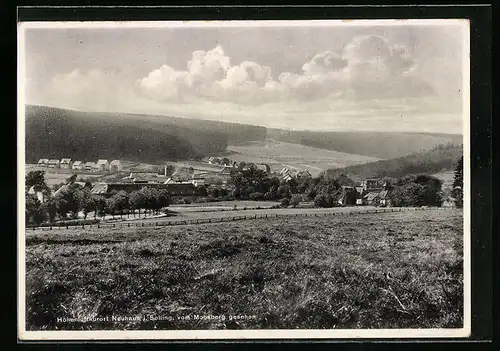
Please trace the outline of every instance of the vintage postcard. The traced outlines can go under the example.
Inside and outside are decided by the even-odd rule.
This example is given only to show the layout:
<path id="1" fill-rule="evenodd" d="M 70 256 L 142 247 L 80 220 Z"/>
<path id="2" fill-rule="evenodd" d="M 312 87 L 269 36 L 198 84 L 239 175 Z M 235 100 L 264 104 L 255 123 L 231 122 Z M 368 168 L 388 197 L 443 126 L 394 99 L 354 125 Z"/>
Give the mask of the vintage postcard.
<path id="1" fill-rule="evenodd" d="M 143 340 L 417 338 L 465 337 L 470 334 L 471 317 L 470 300 L 469 23 L 464 19 L 428 20 L 212 21 L 90 22 L 19 22 L 18 27 L 18 122 L 19 197 L 18 332 L 20 340 Z"/>

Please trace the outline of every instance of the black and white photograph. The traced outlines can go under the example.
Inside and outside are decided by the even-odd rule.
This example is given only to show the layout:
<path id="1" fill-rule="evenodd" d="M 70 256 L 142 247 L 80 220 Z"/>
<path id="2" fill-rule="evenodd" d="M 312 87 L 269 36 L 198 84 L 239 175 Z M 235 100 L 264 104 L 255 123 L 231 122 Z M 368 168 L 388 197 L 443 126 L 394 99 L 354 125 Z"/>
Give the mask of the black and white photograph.
<path id="1" fill-rule="evenodd" d="M 18 22 L 18 220 L 19 338 L 24 340 L 63 339 L 157 339 L 164 340 L 237 339 L 413 338 L 466 337 L 470 334 L 470 249 L 469 22 L 464 19 L 364 20 L 339 20 Z"/>

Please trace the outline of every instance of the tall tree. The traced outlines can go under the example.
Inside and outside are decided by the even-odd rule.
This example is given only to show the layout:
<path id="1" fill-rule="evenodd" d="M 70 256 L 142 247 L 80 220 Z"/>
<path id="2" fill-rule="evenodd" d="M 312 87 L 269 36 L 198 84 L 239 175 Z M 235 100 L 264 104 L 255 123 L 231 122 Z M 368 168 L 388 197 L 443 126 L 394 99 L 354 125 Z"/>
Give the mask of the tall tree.
<path id="1" fill-rule="evenodd" d="M 459 160 L 456 164 L 455 168 L 454 173 L 453 189 L 452 194 L 455 200 L 455 205 L 460 208 L 464 207 L 463 206 L 463 155 L 462 155 Z"/>
<path id="2" fill-rule="evenodd" d="M 31 171 L 29 172 L 28 172 L 25 178 L 25 182 L 26 188 L 27 190 L 33 186 L 35 186 L 35 190 L 41 190 L 46 187 L 45 178 L 45 171 Z"/>

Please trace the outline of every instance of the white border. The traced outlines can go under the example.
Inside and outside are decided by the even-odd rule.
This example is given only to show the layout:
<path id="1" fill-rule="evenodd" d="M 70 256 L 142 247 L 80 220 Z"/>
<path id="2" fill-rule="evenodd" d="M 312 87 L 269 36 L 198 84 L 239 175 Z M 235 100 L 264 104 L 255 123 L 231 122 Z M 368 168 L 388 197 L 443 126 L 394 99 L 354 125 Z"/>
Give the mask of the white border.
<path id="1" fill-rule="evenodd" d="M 18 131 L 17 135 L 18 161 L 18 280 L 18 338 L 22 340 L 161 340 L 268 339 L 350 339 L 373 338 L 379 339 L 396 338 L 453 338 L 469 336 L 471 331 L 471 306 L 470 237 L 471 233 L 470 216 L 470 105 L 470 65 L 469 61 L 470 45 L 470 32 L 468 19 L 434 19 L 432 20 L 352 20 L 274 21 L 179 21 L 103 22 L 94 21 L 80 22 L 30 22 L 18 23 Z M 124 28 L 207 27 L 296 27 L 306 26 L 310 27 L 333 26 L 436 26 L 461 25 L 464 39 L 463 66 L 463 93 L 464 177 L 464 327 L 459 329 L 381 329 L 297 330 L 213 330 L 111 331 L 26 331 L 25 318 L 25 232 L 20 228 L 25 228 L 24 208 L 25 204 L 24 189 L 25 167 L 24 94 L 25 63 L 24 40 L 25 30 L 31 28 Z"/>
<path id="2" fill-rule="evenodd" d="M 260 28 L 265 27 L 333 27 L 344 26 L 353 27 L 366 26 L 370 27 L 377 26 L 450 26 L 454 26 L 465 21 L 464 19 L 417 19 L 407 20 L 385 19 L 383 20 L 225 20 L 203 21 L 131 21 L 127 22 L 113 21 L 81 21 L 59 22 L 21 22 L 20 24 L 24 29 L 33 28 L 196 28 L 219 27 L 256 27 Z"/>

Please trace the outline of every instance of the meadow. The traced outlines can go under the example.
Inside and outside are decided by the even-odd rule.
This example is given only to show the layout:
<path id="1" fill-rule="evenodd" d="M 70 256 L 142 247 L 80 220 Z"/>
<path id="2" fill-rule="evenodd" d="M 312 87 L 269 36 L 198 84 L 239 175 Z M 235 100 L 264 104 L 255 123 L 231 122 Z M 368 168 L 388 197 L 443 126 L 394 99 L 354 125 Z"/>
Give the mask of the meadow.
<path id="1" fill-rule="evenodd" d="M 229 145 L 227 157 L 237 162 L 251 160 L 255 163 L 269 163 L 272 171 L 279 172 L 283 167 L 287 167 L 292 170 L 307 170 L 314 176 L 329 168 L 342 168 L 348 166 L 377 161 L 380 159 L 373 157 L 346 153 L 302 145 L 267 139 L 264 141 L 255 141 L 237 145 Z"/>
<path id="2" fill-rule="evenodd" d="M 336 328 L 457 328 L 462 326 L 463 304 L 463 241 L 462 210 L 451 209 L 440 211 L 417 211 L 344 216 L 259 219 L 249 221 L 166 227 L 105 229 L 83 229 L 26 233 L 26 330 L 219 329 Z M 116 317 L 127 316 L 138 319 L 117 322 Z M 80 321 L 60 321 L 56 318 L 74 318 Z M 101 318 L 101 321 L 85 322 L 85 318 Z M 243 316 L 236 319 L 228 316 Z"/>

